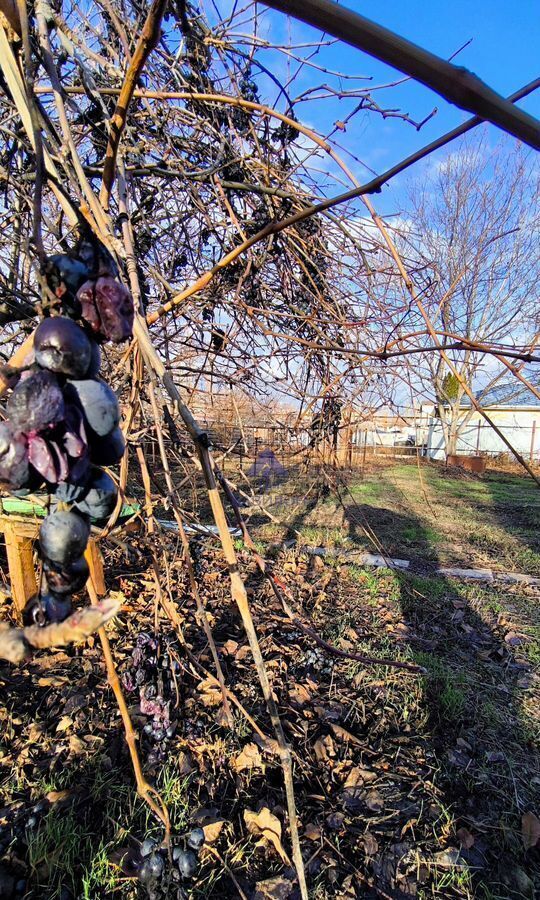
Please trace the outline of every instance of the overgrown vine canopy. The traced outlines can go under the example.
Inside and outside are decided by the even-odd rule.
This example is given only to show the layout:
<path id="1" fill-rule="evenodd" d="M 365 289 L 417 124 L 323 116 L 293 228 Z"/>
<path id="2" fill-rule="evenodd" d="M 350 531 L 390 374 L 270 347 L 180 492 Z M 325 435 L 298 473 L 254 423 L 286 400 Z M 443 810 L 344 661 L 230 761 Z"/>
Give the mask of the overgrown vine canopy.
<path id="1" fill-rule="evenodd" d="M 230 576 L 231 593 L 240 611 L 275 734 L 284 771 L 293 854 L 302 897 L 308 897 L 296 827 L 291 757 L 271 690 L 217 483 L 234 509 L 246 543 L 290 618 L 296 619 L 248 535 L 230 487 L 213 462 L 206 438 L 189 412 L 195 392 L 233 390 L 264 402 L 287 400 L 299 421 L 348 404 L 360 412 L 390 400 L 398 385 L 413 390 L 430 377 L 434 388 L 450 374 L 478 408 L 461 364 L 477 354 L 529 384 L 524 365 L 536 362 L 537 323 L 532 313 L 537 297 L 538 178 L 526 154 L 506 209 L 503 235 L 486 232 L 486 247 L 504 237 L 509 260 L 518 263 L 521 248 L 529 251 L 526 270 L 529 291 L 506 331 L 484 327 L 498 316 L 467 309 L 479 284 L 491 283 L 482 255 L 454 257 L 456 241 L 431 231 L 423 218 L 385 223 L 360 185 L 361 159 L 339 145 L 344 131 L 363 115 L 399 119 L 393 127 L 421 129 L 433 111 L 423 110 L 416 120 L 392 104 L 392 85 L 375 85 L 366 75 L 331 70 L 324 56 L 333 39 L 297 44 L 285 34 L 270 38 L 269 19 L 257 4 L 235 5 L 224 19 L 212 2 L 206 9 L 155 0 L 150 8 L 125 0 L 99 0 L 91 6 L 41 2 L 12 6 L 1 0 L 12 30 L 0 28 L 0 309 L 3 357 L 7 363 L 54 301 L 44 279 L 48 254 L 73 251 L 79 237 L 90 230 L 115 255 L 138 308 L 133 343 L 107 353 L 108 375 L 124 401 L 123 429 L 136 454 L 146 502 L 146 523 L 158 604 L 180 632 L 179 614 L 164 588 L 152 501 L 151 477 L 140 438 L 149 433 L 158 446 L 163 504 L 176 522 L 189 584 L 212 654 L 225 714 L 230 717 L 229 696 L 191 562 L 179 486 L 172 476 L 163 435 L 163 406 L 170 401 L 195 443 L 181 463 L 192 478 L 202 474 Z M 128 713 L 119 700 L 139 790 L 170 832 L 167 814 L 142 776 Z M 119 476 L 120 500 L 106 532 L 115 526 L 134 453 L 123 458 Z M 102 636 L 109 676 L 115 685 L 111 650 Z M 386 659 L 387 664 L 418 672 L 418 666 Z M 357 193 L 338 203 L 328 200 L 352 188 Z M 497 266 L 498 290 L 504 292 L 508 281 Z M 336 99 L 343 118 L 335 121 Z"/>
<path id="2" fill-rule="evenodd" d="M 358 170 L 360 161 L 340 152 L 340 136 L 356 117 L 382 115 L 403 120 L 393 127 L 422 126 L 392 106 L 391 85 L 383 92 L 363 75 L 330 71 L 325 64 L 326 40 L 316 47 L 269 41 L 267 17 L 254 7 L 237 8 L 222 21 L 211 6 L 206 13 L 174 5 L 166 8 L 161 35 L 138 81 L 121 138 L 118 161 L 134 236 L 134 252 L 142 308 L 152 323 L 153 342 L 181 385 L 200 386 L 211 376 L 214 384 L 236 386 L 265 398 L 272 394 L 310 405 L 323 392 L 337 390 L 344 397 L 360 397 L 368 406 L 372 387 L 381 403 L 384 382 L 395 383 L 392 356 L 434 345 L 421 314 L 407 293 L 389 245 L 379 230 L 368 225 L 369 210 L 357 199 L 265 237 L 221 267 L 218 263 L 263 229 L 356 182 L 351 170 Z M 127 60 L 132 59 L 147 11 L 135 4 L 96 3 L 90 8 L 41 6 L 37 20 L 30 22 L 34 55 L 30 67 L 43 121 L 44 150 L 53 159 L 60 194 L 95 223 L 90 196 L 99 194 L 109 131 Z M 1 301 L 6 359 L 20 333 L 29 329 L 41 297 L 37 277 L 39 261 L 31 247 L 34 211 L 35 159 L 30 137 L 21 126 L 9 87 L 4 81 L 1 101 L 2 147 L 0 176 L 3 180 Z M 47 250 L 69 249 L 74 243 L 73 224 L 66 219 L 50 181 L 42 187 L 42 229 Z M 409 274 L 422 293 L 434 284 L 417 252 L 403 258 Z M 110 199 L 110 229 L 120 238 L 124 211 L 114 187 Z M 319 134 L 302 124 L 309 108 L 308 118 L 323 121 L 329 133 Z M 337 96 L 343 121 L 331 121 Z"/>

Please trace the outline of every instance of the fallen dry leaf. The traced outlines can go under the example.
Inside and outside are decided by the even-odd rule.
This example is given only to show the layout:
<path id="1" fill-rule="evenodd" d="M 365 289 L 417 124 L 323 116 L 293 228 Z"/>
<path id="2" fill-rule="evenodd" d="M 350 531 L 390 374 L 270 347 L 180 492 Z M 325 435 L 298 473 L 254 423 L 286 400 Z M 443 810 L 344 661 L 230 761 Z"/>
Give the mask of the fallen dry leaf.
<path id="1" fill-rule="evenodd" d="M 299 684 L 295 684 L 293 688 L 289 692 L 289 696 L 292 702 L 300 706 L 303 706 L 310 701 L 311 697 L 310 692 L 305 685 Z"/>
<path id="2" fill-rule="evenodd" d="M 315 824 L 310 822 L 305 825 L 303 836 L 307 839 L 313 841 L 318 841 L 321 836 L 321 829 Z"/>
<path id="3" fill-rule="evenodd" d="M 370 790 L 365 799 L 365 803 L 368 809 L 373 812 L 378 813 L 382 811 L 384 805 L 384 801 L 382 795 L 376 790 Z"/>
<path id="4" fill-rule="evenodd" d="M 244 746 L 241 752 L 236 758 L 232 760 L 232 765 L 235 771 L 239 772 L 256 768 L 265 770 L 265 766 L 258 747 L 255 743 L 249 743 Z"/>
<path id="5" fill-rule="evenodd" d="M 73 790 L 69 789 L 58 791 L 51 791 L 47 793 L 45 799 L 49 801 L 49 803 L 53 804 L 63 802 L 68 800 L 74 797 L 75 793 Z"/>
<path id="6" fill-rule="evenodd" d="M 340 812 L 333 812 L 326 817 L 326 821 L 329 827 L 334 830 L 341 830 L 343 827 L 345 819 L 344 813 Z"/>
<path id="7" fill-rule="evenodd" d="M 69 748 L 70 752 L 76 755 L 83 753 L 86 749 L 86 746 L 82 740 L 75 735 L 71 735 L 69 739 Z"/>
<path id="8" fill-rule="evenodd" d="M 345 788 L 354 788 L 360 785 L 367 784 L 376 780 L 377 776 L 376 773 L 363 767 L 359 766 L 351 769 L 345 782 Z"/>
<path id="9" fill-rule="evenodd" d="M 285 864 L 290 866 L 291 863 L 281 843 L 282 826 L 278 818 L 269 811 L 268 807 L 264 807 L 257 813 L 250 810 L 244 810 L 244 818 L 248 831 L 252 834 L 256 836 L 260 835 L 261 839 L 259 844 L 263 845 L 267 843 L 271 843 Z"/>
<path id="10" fill-rule="evenodd" d="M 198 685 L 198 690 L 201 695 L 202 704 L 206 707 L 213 707 L 219 705 L 222 701 L 222 696 L 220 688 L 213 679 L 205 679 Z"/>
<path id="11" fill-rule="evenodd" d="M 525 850 L 528 850 L 540 845 L 540 821 L 534 813 L 530 812 L 526 812 L 522 817 L 522 839 Z"/>
<path id="12" fill-rule="evenodd" d="M 375 837 L 370 831 L 365 833 L 363 840 L 364 850 L 367 856 L 375 856 L 379 848 L 378 842 Z"/>
<path id="13" fill-rule="evenodd" d="M 329 723 L 332 730 L 337 738 L 345 741 L 349 741 L 358 745 L 362 743 L 359 739 L 342 726 L 333 723 Z"/>
<path id="14" fill-rule="evenodd" d="M 68 729 L 73 726 L 73 720 L 68 716 L 63 716 L 59 722 L 56 728 L 56 732 L 62 733 Z"/>
<path id="15" fill-rule="evenodd" d="M 314 745 L 314 750 L 317 760 L 324 761 L 331 757 L 335 757 L 335 748 L 331 736 L 329 735 L 317 740 Z"/>
<path id="16" fill-rule="evenodd" d="M 284 878 L 276 877 L 271 879 L 257 883 L 255 893 L 252 900 L 287 900 L 291 893 L 293 888 L 292 882 Z"/>
<path id="17" fill-rule="evenodd" d="M 223 819 L 218 819 L 215 821 L 206 823 L 202 826 L 205 836 L 205 843 L 211 843 L 217 841 L 223 828 L 227 821 Z"/>
<path id="18" fill-rule="evenodd" d="M 68 677 L 62 676 L 57 675 L 55 676 L 46 676 L 40 677 L 37 681 L 38 686 L 43 687 L 60 687 L 68 683 L 69 681 Z"/>

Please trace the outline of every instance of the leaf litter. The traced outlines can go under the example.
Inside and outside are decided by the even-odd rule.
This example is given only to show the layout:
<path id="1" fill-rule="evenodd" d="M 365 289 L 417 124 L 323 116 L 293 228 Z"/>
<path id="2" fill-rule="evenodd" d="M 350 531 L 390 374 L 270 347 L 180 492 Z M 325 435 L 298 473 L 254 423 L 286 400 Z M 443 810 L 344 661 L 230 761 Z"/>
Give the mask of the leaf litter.
<path id="1" fill-rule="evenodd" d="M 294 598 L 299 614 L 326 640 L 341 649 L 417 661 L 429 674 L 418 677 L 329 655 L 285 617 L 276 598 L 245 552 L 240 557 L 265 660 L 293 757 L 301 843 L 310 884 L 317 886 L 317 898 L 410 896 L 475 897 L 484 885 L 503 884 L 503 871 L 514 873 L 504 890 L 510 893 L 537 879 L 539 844 L 537 747 L 530 728 L 520 729 L 524 711 L 533 708 L 530 686 L 522 690 L 515 685 L 527 674 L 534 680 L 534 668 L 514 660 L 522 645 L 505 639 L 504 627 L 491 618 L 477 587 L 465 598 L 448 585 L 443 599 L 417 598 L 405 576 L 383 571 L 376 575 L 377 593 L 344 564 L 317 563 L 290 551 L 278 552 L 272 563 Z M 196 544 L 195 564 L 227 684 L 251 719 L 235 707 L 235 728 L 229 729 L 219 718 L 222 697 L 215 681 L 211 655 L 195 616 L 196 610 L 180 561 L 168 574 L 190 657 L 165 617 L 160 617 L 157 652 L 174 669 L 166 712 L 174 731 L 164 759 L 155 758 L 156 746 L 144 730 L 151 712 L 135 691 L 127 694 L 147 777 L 166 793 L 175 829 L 199 823 L 249 899 L 296 897 L 281 771 L 268 717 L 258 688 L 238 613 L 230 604 L 225 576 L 208 580 L 220 560 L 210 547 Z M 18 668 L 1 669 L 4 694 L 0 772 L 10 783 L 0 820 L 5 862 L 29 882 L 36 898 L 61 885 L 75 896 L 101 844 L 110 856 L 149 826 L 135 792 L 115 704 L 106 682 L 98 646 L 58 654 L 53 667 L 45 654 Z M 138 597 L 140 616 L 117 621 L 109 630 L 120 676 L 127 674 L 139 633 L 153 634 L 154 599 L 150 567 L 133 576 L 117 549 L 107 559 L 113 579 L 127 597 Z M 55 809 L 63 808 L 82 838 L 78 859 L 33 871 L 30 866 L 32 839 L 25 824 L 38 802 L 45 803 L 34 832 L 45 841 Z M 238 897 L 234 881 L 208 849 L 192 896 Z M 136 898 L 138 886 L 126 878 L 115 883 L 115 897 Z M 451 622 L 456 606 L 464 616 Z"/>

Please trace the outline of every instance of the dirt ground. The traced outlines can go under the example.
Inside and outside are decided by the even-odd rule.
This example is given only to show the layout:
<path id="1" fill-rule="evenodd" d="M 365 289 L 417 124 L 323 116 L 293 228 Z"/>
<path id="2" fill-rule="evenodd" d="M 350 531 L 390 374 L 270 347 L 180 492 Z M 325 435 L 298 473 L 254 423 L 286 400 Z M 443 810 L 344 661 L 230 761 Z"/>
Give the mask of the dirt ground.
<path id="1" fill-rule="evenodd" d="M 302 850 L 312 898 L 530 898 L 540 891 L 539 661 L 540 635 L 539 594 L 533 587 L 485 586 L 432 576 L 428 567 L 440 562 L 539 572 L 536 493 L 523 478 L 498 474 L 479 479 L 410 466 L 395 466 L 359 477 L 341 479 L 329 496 L 315 489 L 301 501 L 310 481 L 269 486 L 260 499 L 281 522 L 271 521 L 255 508 L 251 515 L 255 535 L 297 618 L 291 620 L 240 541 L 236 541 L 267 669 L 293 757 Z M 162 532 L 153 537 L 167 591 L 181 618 L 179 632 L 157 607 L 148 545 L 134 533 L 128 547 L 106 544 L 107 586 L 124 597 L 123 613 L 109 629 L 114 655 L 132 713 L 145 773 L 168 803 L 175 836 L 199 822 L 208 837 L 195 878 L 181 887 L 172 877 L 164 897 L 297 898 L 281 770 L 272 731 L 239 615 L 230 600 L 227 571 L 218 547 L 209 539 L 193 541 L 196 572 L 233 703 L 234 727 L 226 724 L 209 648 L 197 618 L 175 534 Z M 0 736 L 0 897 L 89 900 L 148 897 L 126 864 L 127 854 L 136 859 L 140 840 L 163 834 L 137 795 L 119 717 L 97 641 L 89 646 L 40 654 L 24 667 L 0 666 L 3 703 Z M 428 562 L 426 568 L 413 574 L 363 568 L 338 556 L 341 549 L 374 548 L 375 539 L 391 554 Z M 414 674 L 382 664 L 364 665 L 346 656 L 360 654 L 419 664 L 425 673 Z M 148 728 L 157 695 L 170 736 Z M 338 555 L 322 560 L 310 556 L 299 544 L 332 545 Z M 307 625 L 345 657 L 326 651 L 303 629 Z M 257 817 L 271 826 L 257 832 L 249 823 Z"/>

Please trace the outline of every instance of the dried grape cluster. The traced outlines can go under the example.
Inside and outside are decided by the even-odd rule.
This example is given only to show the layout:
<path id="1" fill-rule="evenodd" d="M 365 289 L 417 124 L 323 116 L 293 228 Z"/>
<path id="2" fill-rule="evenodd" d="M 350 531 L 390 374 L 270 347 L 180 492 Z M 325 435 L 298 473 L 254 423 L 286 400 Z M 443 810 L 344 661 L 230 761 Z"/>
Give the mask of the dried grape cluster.
<path id="1" fill-rule="evenodd" d="M 71 596 L 83 587 L 89 573 L 84 556 L 90 533 L 90 521 L 107 519 L 116 505 L 117 491 L 114 481 L 101 467 L 119 463 L 125 449 L 125 442 L 119 426 L 120 412 L 116 395 L 99 376 L 101 357 L 99 345 L 105 341 L 121 342 L 132 334 L 134 311 L 131 295 L 118 280 L 116 265 L 106 250 L 96 242 L 82 240 L 76 256 L 56 255 L 47 260 L 46 280 L 67 315 L 57 315 L 43 319 L 35 332 L 33 354 L 28 366 L 20 372 L 5 407 L 6 421 L 0 424 L 0 481 L 14 493 L 20 496 L 45 488 L 51 497 L 51 510 L 41 525 L 39 539 L 46 588 L 30 601 L 25 612 L 26 622 L 42 624 L 61 621 L 71 613 Z"/>
<path id="2" fill-rule="evenodd" d="M 147 891 L 149 900 L 160 900 L 160 898 L 177 898 L 181 900 L 186 897 L 182 884 L 190 881 L 196 873 L 199 863 L 199 854 L 205 842 L 205 834 L 202 828 L 195 827 L 181 839 L 181 843 L 175 844 L 172 848 L 170 858 L 167 851 L 150 838 L 146 838 L 140 845 L 138 857 L 135 861 L 135 866 L 139 880 Z M 168 863 L 172 857 L 172 866 Z"/>
<path id="3" fill-rule="evenodd" d="M 153 767 L 163 762 L 167 756 L 168 745 L 176 731 L 176 723 L 171 716 L 171 700 L 176 694 L 176 675 L 179 664 L 170 656 L 168 637 L 159 635 L 154 637 L 142 631 L 137 637 L 136 644 L 133 650 L 129 666 L 123 674 L 122 681 L 125 690 L 129 693 L 138 691 L 141 712 L 148 720 L 142 730 L 144 743 L 150 747 L 147 758 L 148 765 Z"/>

